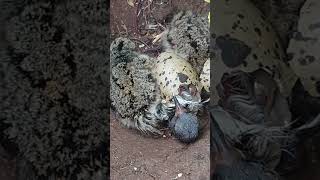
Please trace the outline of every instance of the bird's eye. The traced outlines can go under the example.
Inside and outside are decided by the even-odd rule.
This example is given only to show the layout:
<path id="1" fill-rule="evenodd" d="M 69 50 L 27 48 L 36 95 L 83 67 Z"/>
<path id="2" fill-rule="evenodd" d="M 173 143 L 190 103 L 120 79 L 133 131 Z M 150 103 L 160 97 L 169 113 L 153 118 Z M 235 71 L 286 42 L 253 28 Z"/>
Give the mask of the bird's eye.
<path id="1" fill-rule="evenodd" d="M 187 89 L 188 88 L 184 85 L 180 85 L 180 87 L 179 87 L 181 91 L 186 91 Z"/>

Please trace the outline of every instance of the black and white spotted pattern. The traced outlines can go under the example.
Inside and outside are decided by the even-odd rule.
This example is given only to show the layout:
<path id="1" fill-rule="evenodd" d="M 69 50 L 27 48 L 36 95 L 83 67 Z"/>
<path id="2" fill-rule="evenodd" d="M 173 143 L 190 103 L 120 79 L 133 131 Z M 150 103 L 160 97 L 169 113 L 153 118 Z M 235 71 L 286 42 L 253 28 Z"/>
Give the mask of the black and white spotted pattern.
<path id="1" fill-rule="evenodd" d="M 220 81 L 222 76 L 225 72 L 229 72 L 233 70 L 241 70 L 247 72 L 252 72 L 261 68 L 270 73 L 277 83 L 283 95 L 288 96 L 297 78 L 293 72 L 285 62 L 285 53 L 279 39 L 269 23 L 265 19 L 261 12 L 248 0 L 239 0 L 235 1 L 221 0 L 213 2 L 213 17 L 220 17 L 212 19 L 211 30 L 211 49 L 213 52 L 213 59 L 211 63 L 214 68 L 212 72 L 212 86 L 215 87 Z M 214 97 L 217 97 L 215 90 L 214 93 Z"/>
<path id="2" fill-rule="evenodd" d="M 320 34 L 320 20 L 319 16 L 320 6 L 320 2 L 316 0 L 307 0 L 300 12 L 300 17 L 297 31 L 289 42 L 289 46 L 287 51 L 290 56 L 289 64 L 300 79 L 303 85 L 308 92 L 313 96 L 320 97 Z"/>

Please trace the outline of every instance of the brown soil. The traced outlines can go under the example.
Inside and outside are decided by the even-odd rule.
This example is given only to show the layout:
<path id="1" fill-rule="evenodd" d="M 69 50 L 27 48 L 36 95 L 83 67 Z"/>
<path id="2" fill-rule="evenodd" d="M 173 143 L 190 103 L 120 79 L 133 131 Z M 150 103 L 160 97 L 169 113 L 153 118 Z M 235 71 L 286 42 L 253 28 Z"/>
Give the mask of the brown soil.
<path id="1" fill-rule="evenodd" d="M 115 38 L 120 36 L 130 38 L 136 42 L 137 47 L 142 46 L 144 47 L 137 48 L 141 51 L 153 49 L 160 46 L 159 41 L 153 44 L 154 37 L 162 32 L 163 32 L 173 15 L 183 10 L 191 10 L 192 12 L 202 14 L 207 16 L 210 10 L 209 4 L 202 0 L 152 0 L 152 4 L 149 5 L 150 0 L 136 0 L 135 7 L 129 6 L 126 0 L 112 0 L 110 4 L 110 17 L 111 39 Z M 150 29 L 148 25 L 152 26 L 157 25 L 154 29 Z M 146 53 L 150 55 L 155 55 L 152 53 Z M 138 2 L 142 2 L 139 7 Z M 139 14 L 139 18 L 137 18 L 137 14 Z"/>
<path id="2" fill-rule="evenodd" d="M 197 179 L 202 180 L 209 179 L 210 166 L 209 159 L 210 154 L 209 149 L 209 127 L 205 128 L 204 133 L 200 139 L 194 143 L 188 145 L 180 143 L 168 134 L 166 137 L 154 139 L 156 138 L 145 137 L 135 131 L 122 127 L 112 114 L 110 125 L 111 130 L 110 135 L 111 142 L 110 143 L 111 179 L 161 179 L 167 180 L 172 179 Z M 178 178 L 179 174 L 182 176 Z"/>

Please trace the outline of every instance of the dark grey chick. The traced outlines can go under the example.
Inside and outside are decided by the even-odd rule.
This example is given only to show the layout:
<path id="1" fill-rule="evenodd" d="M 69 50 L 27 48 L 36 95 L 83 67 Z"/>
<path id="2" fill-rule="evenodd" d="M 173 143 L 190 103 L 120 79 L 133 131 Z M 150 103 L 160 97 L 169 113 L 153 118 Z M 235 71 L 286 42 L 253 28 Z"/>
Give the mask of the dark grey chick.
<path id="1" fill-rule="evenodd" d="M 281 158 L 284 154 L 284 152 L 290 152 L 291 155 L 294 155 L 292 151 L 297 144 L 311 137 L 318 132 L 320 125 L 320 115 L 309 123 L 294 129 L 285 126 L 283 127 L 269 127 L 262 125 L 250 125 L 235 119 L 219 106 L 210 107 L 211 137 L 211 146 L 212 154 L 217 154 L 221 158 L 217 162 L 218 166 L 216 170 L 217 174 L 214 176 L 224 179 L 246 179 L 249 174 L 251 180 L 255 176 L 260 177 L 256 179 L 265 179 L 264 175 L 253 175 L 257 172 L 271 176 L 275 179 L 277 179 L 278 175 L 274 173 L 274 168 L 278 166 Z M 290 166 L 294 166 L 295 161 L 293 159 Z"/>
<path id="2" fill-rule="evenodd" d="M 195 86 L 191 84 L 187 85 L 179 85 L 179 94 L 173 97 L 175 105 L 175 114 L 173 118 L 169 122 L 169 127 L 174 136 L 181 141 L 186 143 L 190 143 L 195 141 L 200 135 L 203 128 L 206 127 L 207 123 L 205 115 L 206 115 L 206 106 L 210 99 L 205 100 L 200 102 L 197 95 L 198 92 Z"/>
<path id="3" fill-rule="evenodd" d="M 264 165 L 260 162 L 251 161 L 245 159 L 241 152 L 232 145 L 228 140 L 221 129 L 219 125 L 215 120 L 214 111 L 210 111 L 210 132 L 211 136 L 210 141 L 210 148 L 211 156 L 216 157 L 211 159 L 211 164 L 215 166 L 211 168 L 211 179 L 214 180 L 258 180 L 256 179 L 263 180 L 273 180 L 280 179 L 278 175 L 272 171 L 264 167 Z"/>
<path id="4" fill-rule="evenodd" d="M 263 161 L 266 166 L 275 168 L 280 166 L 287 171 L 298 164 L 295 164 L 296 148 L 298 144 L 313 137 L 319 129 L 320 121 L 316 118 L 312 121 L 305 124 L 299 127 L 292 127 L 290 124 L 286 125 L 282 120 L 287 119 L 289 123 L 291 119 L 290 113 L 288 108 L 286 108 L 287 104 L 286 99 L 282 99 L 277 88 L 273 88 L 272 82 L 265 77 L 265 73 L 256 71 L 250 74 L 240 71 L 234 71 L 223 75 L 221 82 L 218 86 L 218 91 L 221 98 L 221 104 L 224 113 L 215 112 L 215 117 L 221 114 L 225 114 L 216 119 L 220 124 L 226 135 L 230 137 L 234 143 L 240 144 L 242 152 L 245 152 L 247 157 L 257 160 Z M 266 86 L 261 90 L 267 90 L 261 93 L 256 91 L 261 89 L 254 87 L 255 81 L 264 82 Z M 286 164 L 281 160 L 286 159 Z M 232 118 L 227 116 L 227 114 L 232 116 Z M 279 166 L 280 159 L 282 162 Z"/>
<path id="5" fill-rule="evenodd" d="M 169 127 L 175 137 L 181 141 L 181 142 L 188 143 L 194 142 L 197 138 L 199 134 L 199 123 L 198 119 L 196 115 L 187 111 L 179 102 L 175 96 L 174 97 L 175 105 L 176 107 L 175 116 L 171 119 L 169 123 Z"/>

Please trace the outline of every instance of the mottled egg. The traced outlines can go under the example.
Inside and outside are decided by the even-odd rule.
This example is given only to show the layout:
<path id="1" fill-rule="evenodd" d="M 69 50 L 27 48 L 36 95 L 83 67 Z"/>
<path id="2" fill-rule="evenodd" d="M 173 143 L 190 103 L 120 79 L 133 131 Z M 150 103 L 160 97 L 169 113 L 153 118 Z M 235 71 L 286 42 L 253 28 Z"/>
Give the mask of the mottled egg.
<path id="1" fill-rule="evenodd" d="M 207 59 L 203 67 L 202 71 L 200 75 L 200 81 L 204 89 L 208 92 L 210 92 L 210 59 Z"/>
<path id="2" fill-rule="evenodd" d="M 313 96 L 320 97 L 320 20 L 319 16 L 320 8 L 320 2 L 317 0 L 307 0 L 303 6 L 300 12 L 300 18 L 298 24 L 298 28 L 296 33 L 294 33 L 293 38 L 290 40 L 289 45 L 287 52 L 290 58 L 289 63 L 291 67 L 298 76 L 306 90 Z"/>
<path id="3" fill-rule="evenodd" d="M 214 71 L 211 72 L 213 77 L 212 81 L 214 88 L 220 81 L 222 76 L 225 72 L 229 72 L 233 70 L 241 70 L 247 72 L 252 72 L 261 68 L 267 71 L 274 79 L 277 83 L 283 95 L 290 96 L 291 90 L 297 79 L 295 74 L 285 62 L 285 53 L 279 39 L 270 24 L 265 19 L 261 12 L 248 0 L 239 0 L 233 1 L 225 0 L 213 1 L 213 17 L 218 17 L 211 22 L 213 23 L 211 31 L 211 49 L 214 55 L 211 63 L 213 63 Z M 216 91 L 212 91 L 215 97 L 218 97 Z"/>
<path id="4" fill-rule="evenodd" d="M 153 71 L 154 77 L 155 77 L 160 88 L 161 96 L 164 100 L 170 101 L 174 95 L 178 95 L 178 89 L 181 84 L 192 84 L 196 86 L 198 91 L 201 90 L 201 84 L 199 80 L 199 77 L 195 70 L 185 59 L 171 51 L 167 51 L 160 54 L 157 59 Z"/>

